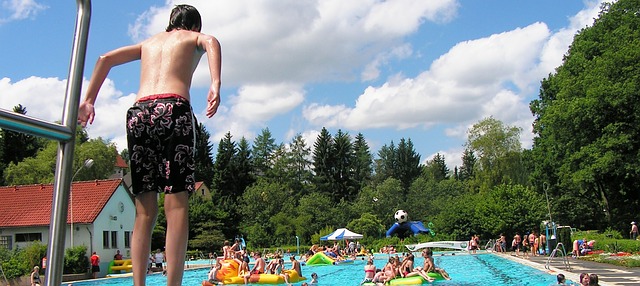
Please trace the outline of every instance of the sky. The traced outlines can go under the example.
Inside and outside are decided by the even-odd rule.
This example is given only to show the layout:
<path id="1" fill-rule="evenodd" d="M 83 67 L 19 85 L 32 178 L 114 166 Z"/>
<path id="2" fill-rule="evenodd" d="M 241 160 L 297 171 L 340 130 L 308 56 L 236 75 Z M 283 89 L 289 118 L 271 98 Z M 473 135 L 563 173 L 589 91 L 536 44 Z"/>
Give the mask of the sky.
<path id="1" fill-rule="evenodd" d="M 363 134 L 374 157 L 383 145 L 398 144 L 402 138 L 411 140 L 424 163 L 438 153 L 444 156 L 449 169 L 460 166 L 469 128 L 483 119 L 493 117 L 508 125 L 522 128 L 521 141 L 523 148 L 532 148 L 532 117 L 528 104 L 538 97 L 541 81 L 559 67 L 577 31 L 592 24 L 603 0 L 348 0 L 269 0 L 133 1 L 115 0 L 111 1 L 92 1 L 92 13 L 84 74 L 83 95 L 97 58 L 112 49 L 136 43 L 166 28 L 171 10 L 175 4 L 191 4 L 201 12 L 203 23 L 202 32 L 216 37 L 222 45 L 222 77 L 221 104 L 217 114 L 208 120 L 205 115 L 207 89 L 210 84 L 208 65 L 203 58 L 195 72 L 191 92 L 193 110 L 210 133 L 215 153 L 220 139 L 229 131 L 237 143 L 243 136 L 250 142 L 267 127 L 277 143 L 289 143 L 299 133 L 311 148 L 323 126 L 334 136 L 341 129 L 353 138 L 359 133 Z M 27 115 L 49 121 L 61 121 L 76 14 L 76 1 L 0 0 L 0 108 L 8 110 L 19 104 L 27 108 Z M 90 137 L 110 140 L 121 150 L 126 147 L 124 120 L 126 111 L 133 103 L 139 84 L 139 62 L 113 67 L 98 96 L 95 122 L 86 129 Z"/>

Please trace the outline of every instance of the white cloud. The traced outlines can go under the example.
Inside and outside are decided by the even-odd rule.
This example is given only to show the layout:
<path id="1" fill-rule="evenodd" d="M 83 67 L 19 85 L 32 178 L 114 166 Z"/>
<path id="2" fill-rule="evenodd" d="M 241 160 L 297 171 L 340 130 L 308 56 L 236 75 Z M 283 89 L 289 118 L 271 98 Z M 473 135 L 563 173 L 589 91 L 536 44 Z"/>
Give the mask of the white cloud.
<path id="1" fill-rule="evenodd" d="M 337 0 L 315 1 L 311 0 L 265 1 L 242 0 L 225 2 L 200 1 L 190 1 L 201 13 L 203 20 L 203 32 L 218 37 L 223 49 L 223 83 L 229 86 L 236 86 L 247 83 L 278 83 L 283 81 L 305 83 L 332 80 L 354 79 L 359 69 L 377 55 L 404 45 L 402 41 L 405 36 L 416 31 L 425 20 L 443 22 L 450 20 L 455 14 L 457 7 L 456 0 L 427 1 L 411 0 L 378 1 L 374 0 L 347 1 Z M 169 0 L 164 7 L 153 7 L 143 14 L 131 29 L 131 34 L 138 40 L 164 30 L 172 7 L 178 2 Z M 204 61 L 195 74 L 194 85 L 207 85 L 209 80 L 208 70 Z"/>
<path id="2" fill-rule="evenodd" d="M 9 110 L 20 104 L 27 109 L 27 115 L 36 118 L 49 122 L 62 122 L 62 112 L 65 98 L 66 80 L 61 80 L 57 78 L 48 78 L 30 77 L 14 83 L 8 78 L 0 78 L 0 89 L 3 93 L 0 97 L 0 107 Z M 134 103 L 135 94 L 123 96 L 122 92 L 116 89 L 112 81 L 107 79 L 101 89 L 95 106 L 96 110 L 96 116 L 93 125 L 88 125 L 87 130 L 91 138 L 102 137 L 115 143 L 120 150 L 126 148 L 125 121 L 126 110 Z M 85 81 L 83 87 L 87 86 L 89 82 Z"/>
<path id="3" fill-rule="evenodd" d="M 0 106 L 5 109 L 12 110 L 14 106 L 20 104 L 27 109 L 27 115 L 33 117 L 51 122 L 61 122 L 62 118 L 62 109 L 66 85 L 66 80 L 61 80 L 57 78 L 40 78 L 34 76 L 15 82 L 8 78 L 4 78 L 0 80 L 0 89 L 3 93 L 0 97 Z"/>
<path id="4" fill-rule="evenodd" d="M 370 86 L 359 96 L 352 108 L 345 104 L 333 105 L 308 104 L 304 110 L 304 116 L 312 125 L 357 130 L 372 128 L 388 128 L 401 129 L 421 127 L 447 126 L 444 134 L 462 139 L 466 138 L 466 131 L 474 123 L 486 117 L 493 116 L 508 125 L 520 127 L 525 131 L 521 137 L 523 146 L 530 147 L 533 136 L 530 132 L 533 119 L 528 106 L 530 101 L 537 93 L 540 80 L 559 65 L 577 30 L 591 23 L 599 10 L 593 7 L 599 3 L 592 4 L 571 19 L 571 26 L 554 33 L 545 24 L 540 22 L 482 38 L 459 43 L 433 62 L 430 68 L 413 78 L 393 78 L 378 87 Z M 375 61 L 370 64 L 369 77 L 376 77 Z"/>
<path id="5" fill-rule="evenodd" d="M 6 0 L 2 1 L 0 13 L 0 25 L 12 21 L 21 20 L 30 18 L 34 18 L 39 12 L 48 8 L 47 6 L 38 3 L 34 0 Z"/>
<path id="6" fill-rule="evenodd" d="M 221 42 L 223 57 L 222 78 L 224 87 L 239 86 L 237 95 L 225 96 L 224 106 L 215 117 L 206 123 L 214 138 L 219 139 L 229 130 L 235 136 L 253 137 L 253 128 L 265 126 L 267 120 L 289 112 L 304 101 L 303 85 L 327 80 L 350 81 L 357 78 L 357 72 L 370 62 L 368 69 L 362 72 L 363 79 L 370 80 L 378 76 L 375 72 L 391 59 L 404 59 L 412 53 L 411 46 L 402 41 L 405 36 L 416 31 L 423 21 L 447 22 L 455 15 L 457 5 L 454 0 L 425 1 L 411 0 L 378 1 L 374 0 L 346 1 L 339 0 L 317 1 L 310 0 L 260 1 L 241 0 L 230 2 L 215 2 L 201 0 L 189 2 L 202 14 L 203 33 L 214 35 Z M 168 1 L 164 7 L 152 7 L 142 14 L 130 28 L 130 33 L 136 42 L 165 29 L 170 11 L 178 1 Z M 193 86 L 209 86 L 210 76 L 204 57 L 194 75 Z M 389 17 L 396 18 L 389 22 Z"/>

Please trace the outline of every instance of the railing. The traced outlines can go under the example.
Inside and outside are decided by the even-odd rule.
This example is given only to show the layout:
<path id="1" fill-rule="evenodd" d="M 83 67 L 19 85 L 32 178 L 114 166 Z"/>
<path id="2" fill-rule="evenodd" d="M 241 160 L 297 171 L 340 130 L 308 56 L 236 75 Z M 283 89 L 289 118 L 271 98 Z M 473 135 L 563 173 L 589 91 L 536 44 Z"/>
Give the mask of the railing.
<path id="1" fill-rule="evenodd" d="M 555 248 L 551 253 L 549 256 L 545 265 L 545 269 L 549 270 L 550 269 L 550 265 L 554 258 L 554 257 L 558 256 L 562 256 L 562 261 L 567 271 L 571 271 L 571 267 L 566 255 L 566 251 L 563 244 L 562 243 L 558 243 Z"/>
<path id="2" fill-rule="evenodd" d="M 47 255 L 49 261 L 45 277 L 45 285 L 61 285 L 62 280 L 65 242 L 66 222 L 71 181 L 78 108 L 80 97 L 85 58 L 91 12 L 91 0 L 77 0 L 77 15 L 68 78 L 65 95 L 62 117 L 63 124 L 49 123 L 30 117 L 0 109 L 0 128 L 3 128 L 59 141 L 57 154 L 49 232 Z"/>
<path id="3" fill-rule="evenodd" d="M 490 239 L 485 246 L 484 249 L 488 251 L 495 251 L 495 241 L 494 239 Z"/>

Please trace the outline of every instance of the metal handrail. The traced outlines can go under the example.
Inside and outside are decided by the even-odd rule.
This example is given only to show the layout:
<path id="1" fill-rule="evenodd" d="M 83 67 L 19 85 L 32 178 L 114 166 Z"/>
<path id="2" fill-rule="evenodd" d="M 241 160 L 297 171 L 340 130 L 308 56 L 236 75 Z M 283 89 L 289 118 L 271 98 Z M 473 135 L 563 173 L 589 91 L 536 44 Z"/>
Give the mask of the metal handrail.
<path id="1" fill-rule="evenodd" d="M 489 239 L 489 240 L 485 246 L 485 250 L 490 251 L 495 251 L 495 241 L 493 239 Z"/>
<path id="2" fill-rule="evenodd" d="M 57 154 L 49 232 L 47 255 L 49 263 L 46 269 L 45 285 L 61 285 L 62 281 L 67 213 L 71 181 L 78 108 L 80 97 L 91 13 L 91 0 L 77 0 L 77 15 L 68 78 L 65 95 L 62 117 L 63 124 L 48 123 L 34 118 L 6 111 L 0 109 L 0 127 L 15 131 L 39 136 L 59 141 L 59 145 Z"/>
<path id="3" fill-rule="evenodd" d="M 556 257 L 559 253 L 562 257 L 562 261 L 567 271 L 571 271 L 571 267 L 566 255 L 566 249 L 565 249 L 563 244 L 562 243 L 558 243 L 555 248 L 551 253 L 549 256 L 545 265 L 545 269 L 549 270 L 550 269 L 550 265 L 554 257 Z"/>

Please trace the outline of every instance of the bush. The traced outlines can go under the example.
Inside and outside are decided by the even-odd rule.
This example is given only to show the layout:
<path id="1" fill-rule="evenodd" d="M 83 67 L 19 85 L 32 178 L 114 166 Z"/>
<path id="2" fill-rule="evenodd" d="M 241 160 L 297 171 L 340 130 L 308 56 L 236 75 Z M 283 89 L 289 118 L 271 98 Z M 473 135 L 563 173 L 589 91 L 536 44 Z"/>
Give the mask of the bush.
<path id="1" fill-rule="evenodd" d="M 17 248 L 12 251 L 0 247 L 0 259 L 2 261 L 2 268 L 7 279 L 11 279 L 27 275 L 31 272 L 34 266 L 40 266 L 40 259 L 46 254 L 46 246 L 37 241 L 24 248 Z"/>
<path id="2" fill-rule="evenodd" d="M 83 245 L 81 246 L 77 246 L 70 248 L 66 249 L 65 253 L 64 262 L 64 273 L 71 274 L 78 274 L 87 273 L 90 265 L 88 257 L 86 255 L 87 247 Z"/>

